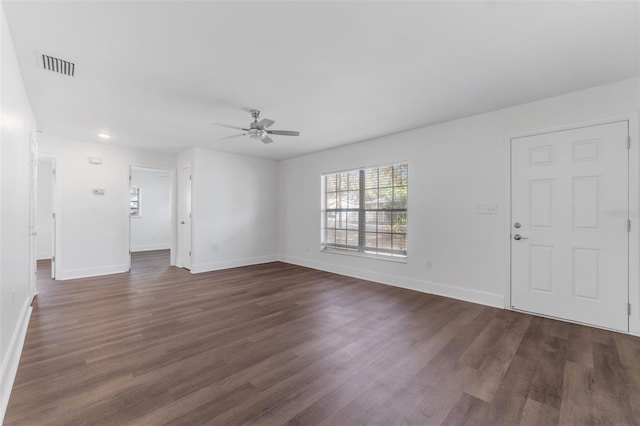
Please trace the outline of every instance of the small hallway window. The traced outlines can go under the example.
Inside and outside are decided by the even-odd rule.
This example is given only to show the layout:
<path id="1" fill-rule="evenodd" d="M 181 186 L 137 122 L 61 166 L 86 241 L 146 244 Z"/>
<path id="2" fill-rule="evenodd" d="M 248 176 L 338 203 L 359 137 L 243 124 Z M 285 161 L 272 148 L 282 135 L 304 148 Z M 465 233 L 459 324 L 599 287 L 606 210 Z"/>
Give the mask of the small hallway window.
<path id="1" fill-rule="evenodd" d="M 140 200 L 140 187 L 130 187 L 130 217 L 141 217 Z"/>

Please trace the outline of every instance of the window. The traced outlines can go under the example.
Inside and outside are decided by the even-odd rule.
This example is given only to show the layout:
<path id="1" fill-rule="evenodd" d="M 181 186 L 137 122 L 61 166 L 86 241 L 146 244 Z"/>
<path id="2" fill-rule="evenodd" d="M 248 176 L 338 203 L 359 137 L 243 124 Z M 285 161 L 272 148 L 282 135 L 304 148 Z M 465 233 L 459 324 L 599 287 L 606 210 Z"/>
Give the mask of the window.
<path id="1" fill-rule="evenodd" d="M 140 187 L 130 187 L 130 217 L 141 217 L 140 202 Z"/>
<path id="2" fill-rule="evenodd" d="M 408 167 L 406 163 L 385 166 L 359 169 L 322 175 L 323 191 L 323 221 L 322 244 L 323 250 L 339 250 L 399 258 L 407 258 L 407 205 Z"/>

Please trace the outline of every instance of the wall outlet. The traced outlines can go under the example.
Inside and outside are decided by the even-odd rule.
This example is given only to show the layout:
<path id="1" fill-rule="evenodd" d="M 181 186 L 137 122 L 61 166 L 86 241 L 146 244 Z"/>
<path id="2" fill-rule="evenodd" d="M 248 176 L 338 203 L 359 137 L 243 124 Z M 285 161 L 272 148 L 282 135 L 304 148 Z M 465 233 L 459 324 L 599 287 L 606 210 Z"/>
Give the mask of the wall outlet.
<path id="1" fill-rule="evenodd" d="M 431 268 L 432 270 L 432 261 L 430 260 L 426 260 L 426 268 L 430 270 Z"/>

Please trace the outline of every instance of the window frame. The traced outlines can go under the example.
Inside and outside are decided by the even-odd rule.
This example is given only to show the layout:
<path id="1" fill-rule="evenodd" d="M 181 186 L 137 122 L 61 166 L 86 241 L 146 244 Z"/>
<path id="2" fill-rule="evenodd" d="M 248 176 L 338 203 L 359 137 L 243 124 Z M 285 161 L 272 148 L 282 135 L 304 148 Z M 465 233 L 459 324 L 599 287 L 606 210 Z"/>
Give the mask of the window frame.
<path id="1" fill-rule="evenodd" d="M 130 217 L 133 218 L 141 218 L 141 187 L 137 186 L 131 186 L 130 189 L 129 201 Z M 136 205 L 135 209 L 136 209 L 135 213 L 131 210 L 135 207 L 131 206 L 134 202 Z M 130 199 L 135 195 L 136 199 L 134 200 Z"/>
<path id="2" fill-rule="evenodd" d="M 380 165 L 365 166 L 344 170 L 321 173 L 321 251 L 332 253 L 358 256 L 405 263 L 408 259 L 408 219 L 409 203 L 408 199 L 409 161 L 399 161 Z M 381 187 L 378 174 L 378 182 L 376 186 L 377 196 L 380 197 L 380 189 L 389 188 L 393 193 L 396 188 L 406 188 L 404 208 L 398 208 L 393 205 L 394 201 L 392 196 L 391 206 L 387 208 L 367 208 L 365 195 L 367 190 L 372 188 L 367 188 L 365 182 L 365 176 L 368 171 L 374 170 L 378 173 L 380 169 L 391 167 L 395 170 L 396 166 L 404 166 L 406 170 L 406 184 L 396 186 L 392 174 L 390 187 Z M 353 174 L 358 171 L 359 182 L 358 187 L 358 207 L 337 208 L 328 208 L 328 194 L 335 191 L 327 191 L 327 180 L 329 176 L 347 173 Z M 393 222 L 390 223 L 391 232 L 381 232 L 377 230 L 381 219 L 376 216 L 376 232 L 367 231 L 367 214 L 372 212 L 393 214 L 398 213 L 404 214 L 405 220 L 405 233 L 393 232 Z M 391 249 L 366 246 L 366 235 L 375 233 L 377 240 L 381 234 L 388 235 L 393 240 L 393 235 L 404 235 L 404 250 Z M 345 223 L 344 228 L 328 227 L 328 213 L 333 213 L 337 215 L 341 213 L 358 213 L 357 229 L 349 229 L 349 225 Z M 354 231 L 358 233 L 358 245 L 349 244 L 348 235 L 345 236 L 346 244 L 327 242 L 327 230 L 344 230 L 345 232 Z M 347 189 L 337 190 L 334 193 L 348 192 L 350 189 L 347 183 Z M 348 215 L 344 217 L 348 224 Z"/>

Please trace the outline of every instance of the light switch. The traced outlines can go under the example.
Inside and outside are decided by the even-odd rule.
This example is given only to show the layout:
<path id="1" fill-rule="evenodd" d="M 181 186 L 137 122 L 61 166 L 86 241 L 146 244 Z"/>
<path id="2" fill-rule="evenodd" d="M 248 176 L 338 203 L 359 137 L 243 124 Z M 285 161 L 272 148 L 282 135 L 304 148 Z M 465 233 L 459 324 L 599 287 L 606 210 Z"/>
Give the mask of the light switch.
<path id="1" fill-rule="evenodd" d="M 477 206 L 477 214 L 496 214 L 497 212 L 497 205 L 495 204 L 480 204 L 478 205 Z"/>

